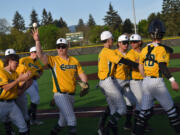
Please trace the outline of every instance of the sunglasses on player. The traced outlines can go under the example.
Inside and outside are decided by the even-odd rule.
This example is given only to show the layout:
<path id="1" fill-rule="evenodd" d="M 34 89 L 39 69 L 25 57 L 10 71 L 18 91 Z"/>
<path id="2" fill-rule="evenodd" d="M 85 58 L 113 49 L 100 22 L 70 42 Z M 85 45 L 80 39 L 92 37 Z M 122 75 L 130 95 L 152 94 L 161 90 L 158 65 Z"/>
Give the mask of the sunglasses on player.
<path id="1" fill-rule="evenodd" d="M 67 45 L 56 45 L 56 48 L 58 49 L 62 48 L 60 49 L 63 49 L 67 48 Z"/>
<path id="2" fill-rule="evenodd" d="M 140 42 L 136 40 L 134 41 L 130 41 L 130 43 L 136 43 Z"/>
<path id="3" fill-rule="evenodd" d="M 129 41 L 122 41 L 123 46 L 124 45 L 128 45 L 129 43 Z"/>

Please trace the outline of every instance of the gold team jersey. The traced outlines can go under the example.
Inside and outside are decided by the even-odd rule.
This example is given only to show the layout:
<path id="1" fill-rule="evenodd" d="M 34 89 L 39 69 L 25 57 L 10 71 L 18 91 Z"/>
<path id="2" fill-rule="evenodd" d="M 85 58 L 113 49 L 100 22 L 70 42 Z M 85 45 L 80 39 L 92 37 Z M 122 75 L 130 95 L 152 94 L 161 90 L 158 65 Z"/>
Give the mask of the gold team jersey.
<path id="1" fill-rule="evenodd" d="M 127 58 L 130 60 L 134 62 L 139 63 L 140 53 L 139 53 L 133 49 L 131 49 L 127 54 Z M 134 79 L 140 80 L 144 78 L 142 76 L 138 69 L 130 68 L 130 79 L 136 80 Z"/>
<path id="2" fill-rule="evenodd" d="M 107 78 L 107 77 L 114 76 L 114 70 L 115 68 L 114 67 L 116 63 L 117 65 L 121 58 L 121 57 L 116 54 L 115 51 L 108 48 L 103 48 L 99 54 L 98 59 L 98 76 L 100 80 L 103 80 Z"/>
<path id="3" fill-rule="evenodd" d="M 4 66 L 4 64 L 2 60 L 0 58 L 0 68 L 3 68 Z"/>
<path id="4" fill-rule="evenodd" d="M 129 78 L 128 72 L 129 72 L 128 66 L 124 64 L 116 64 L 115 66 L 115 70 L 114 77 L 117 79 L 124 80 L 128 80 Z M 121 57 L 122 57 L 126 58 L 126 54 L 123 55 L 119 50 L 120 49 L 115 49 L 115 53 Z"/>
<path id="5" fill-rule="evenodd" d="M 48 56 L 48 63 L 51 69 L 53 78 L 53 92 L 55 93 L 59 91 L 59 92 L 66 93 L 74 94 L 75 92 L 76 82 L 76 78 L 77 74 L 79 74 L 83 73 L 82 67 L 81 66 L 79 62 L 75 57 L 69 56 L 68 60 L 62 59 L 61 57 L 57 56 Z"/>
<path id="6" fill-rule="evenodd" d="M 145 76 L 161 77 L 162 77 L 162 75 L 159 71 L 159 67 L 158 63 L 163 62 L 167 63 L 167 57 L 166 59 L 167 55 L 166 50 L 165 51 L 164 47 L 160 46 L 155 46 L 153 44 L 150 44 L 148 45 L 144 48 L 143 49 L 141 52 L 140 56 L 140 60 L 139 63 L 144 65 L 144 70 Z M 154 46 L 154 48 L 152 51 L 150 55 L 152 59 L 156 60 L 154 61 L 148 61 L 150 60 L 144 61 L 148 52 L 148 46 L 150 45 L 152 47 Z M 158 62 L 155 62 L 156 61 Z"/>
<path id="7" fill-rule="evenodd" d="M 7 84 L 17 79 L 18 75 L 16 72 L 11 72 L 11 73 L 2 68 L 0 68 L 0 86 L 6 85 Z M 7 91 L 1 87 L 0 88 L 0 99 L 6 100 L 15 99 L 17 98 L 18 94 L 18 90 L 17 85 L 11 89 Z"/>
<path id="8" fill-rule="evenodd" d="M 43 69 L 39 61 L 40 60 L 35 60 L 35 61 L 29 56 L 25 57 L 24 57 L 19 60 L 19 64 L 22 64 L 26 66 L 28 68 L 26 69 L 32 72 L 31 78 L 32 77 L 34 77 L 39 76 L 39 75 L 41 71 L 42 73 Z"/>

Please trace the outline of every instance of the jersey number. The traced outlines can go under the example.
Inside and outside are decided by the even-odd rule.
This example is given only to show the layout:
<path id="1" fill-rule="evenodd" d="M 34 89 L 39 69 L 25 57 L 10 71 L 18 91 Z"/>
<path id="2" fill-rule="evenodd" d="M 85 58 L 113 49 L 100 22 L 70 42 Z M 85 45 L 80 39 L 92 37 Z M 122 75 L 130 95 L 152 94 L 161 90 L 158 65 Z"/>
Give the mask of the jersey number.
<path id="1" fill-rule="evenodd" d="M 150 56 L 148 56 L 152 59 L 150 60 L 146 60 L 145 62 L 145 66 L 151 66 L 149 67 L 154 66 L 155 60 L 155 55 L 154 54 L 150 54 Z"/>

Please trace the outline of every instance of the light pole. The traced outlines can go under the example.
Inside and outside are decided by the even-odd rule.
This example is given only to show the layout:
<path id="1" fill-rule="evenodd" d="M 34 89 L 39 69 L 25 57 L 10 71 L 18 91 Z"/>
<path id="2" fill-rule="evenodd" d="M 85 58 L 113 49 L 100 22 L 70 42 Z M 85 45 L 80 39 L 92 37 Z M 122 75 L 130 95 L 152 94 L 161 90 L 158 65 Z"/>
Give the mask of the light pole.
<path id="1" fill-rule="evenodd" d="M 133 13 L 134 23 L 134 27 L 135 35 L 137 33 L 136 22 L 135 7 L 134 6 L 134 0 L 132 0 Z"/>

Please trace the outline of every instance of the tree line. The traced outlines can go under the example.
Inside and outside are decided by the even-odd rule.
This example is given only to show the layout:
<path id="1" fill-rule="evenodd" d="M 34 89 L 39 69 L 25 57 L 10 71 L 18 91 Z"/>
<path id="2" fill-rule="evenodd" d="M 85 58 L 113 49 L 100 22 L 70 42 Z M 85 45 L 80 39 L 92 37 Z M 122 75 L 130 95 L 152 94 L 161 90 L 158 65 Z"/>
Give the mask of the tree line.
<path id="1" fill-rule="evenodd" d="M 41 39 L 43 49 L 54 49 L 55 45 L 56 39 L 60 37 L 65 37 L 65 33 L 71 32 L 68 27 L 67 23 L 66 23 L 61 16 L 59 19 L 53 19 L 51 12 L 47 12 L 44 8 L 42 12 L 41 21 L 38 17 L 38 15 L 34 9 L 33 9 L 30 15 L 30 22 L 29 27 L 25 27 L 25 22 L 21 14 L 17 10 L 15 13 L 12 22 L 13 22 L 11 27 L 8 23 L 6 19 L 0 19 L 0 50 L 4 50 L 8 48 L 13 48 L 19 51 L 28 51 L 30 47 L 34 45 L 34 42 L 31 36 L 31 28 L 33 23 L 35 22 L 39 25 L 40 41 Z M 79 19 L 78 23 L 75 28 L 76 32 L 82 31 L 84 35 L 83 44 L 91 44 L 100 43 L 100 33 L 105 30 L 110 30 L 113 34 L 116 40 L 120 34 L 125 33 L 130 34 L 134 33 L 134 29 L 133 24 L 129 18 L 127 18 L 123 21 L 117 11 L 113 7 L 110 2 L 109 8 L 104 17 L 103 16 L 104 25 L 97 25 L 92 15 L 93 14 L 89 14 L 89 18 L 87 22 L 84 22 L 82 18 Z M 142 37 L 147 38 L 149 34 L 147 30 L 149 24 L 153 19 L 158 18 L 164 21 L 166 28 L 166 36 L 180 36 L 180 0 L 163 0 L 162 7 L 162 11 L 157 13 L 151 13 L 147 19 L 140 20 L 137 25 L 137 31 Z"/>

